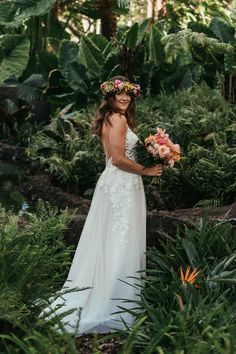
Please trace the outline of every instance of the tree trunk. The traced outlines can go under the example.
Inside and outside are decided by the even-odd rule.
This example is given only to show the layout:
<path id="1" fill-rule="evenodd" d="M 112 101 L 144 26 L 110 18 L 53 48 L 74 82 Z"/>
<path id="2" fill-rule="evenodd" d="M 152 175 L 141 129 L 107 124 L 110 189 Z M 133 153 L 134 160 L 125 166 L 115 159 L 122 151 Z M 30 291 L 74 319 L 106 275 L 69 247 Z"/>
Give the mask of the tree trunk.
<path id="1" fill-rule="evenodd" d="M 112 13 L 112 0 L 101 0 L 99 1 L 100 5 L 99 5 L 101 12 L 101 34 L 107 38 L 109 40 L 113 37 L 115 36 L 117 29 L 117 19 L 116 15 Z"/>
<path id="2" fill-rule="evenodd" d="M 157 18 L 158 20 L 164 18 L 166 16 L 167 12 L 166 6 L 167 2 L 167 0 L 157 0 Z"/>
<path id="3" fill-rule="evenodd" d="M 225 99 L 227 101 L 231 103 L 236 103 L 236 75 L 229 74 L 225 74 L 224 79 L 222 85 L 222 95 Z"/>
<path id="4" fill-rule="evenodd" d="M 154 23 L 156 18 L 156 9 L 157 1 L 159 0 L 148 0 L 147 9 L 147 17 L 150 18 L 151 18 L 151 23 Z"/>

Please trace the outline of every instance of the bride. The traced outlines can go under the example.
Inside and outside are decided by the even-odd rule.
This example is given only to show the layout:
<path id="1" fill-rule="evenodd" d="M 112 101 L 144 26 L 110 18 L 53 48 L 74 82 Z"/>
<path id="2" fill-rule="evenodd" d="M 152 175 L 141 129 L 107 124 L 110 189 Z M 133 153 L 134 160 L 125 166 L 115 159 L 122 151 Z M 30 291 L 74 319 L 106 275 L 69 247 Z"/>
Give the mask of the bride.
<path id="1" fill-rule="evenodd" d="M 117 329 L 124 328 L 124 320 L 127 325 L 131 326 L 134 321 L 130 313 L 120 311 L 120 307 L 133 308 L 132 302 L 138 298 L 139 287 L 133 285 L 140 283 L 140 277 L 138 271 L 145 269 L 146 231 L 146 203 L 141 175 L 160 176 L 162 172 L 161 164 L 146 168 L 135 161 L 135 153 L 134 148 L 139 138 L 133 133 L 136 125 L 135 118 L 135 97 L 139 96 L 140 85 L 131 83 L 125 76 L 116 76 L 100 85 L 104 98 L 97 112 L 94 123 L 94 131 L 99 137 L 102 143 L 106 159 L 106 166 L 97 183 L 88 215 L 75 253 L 69 273 L 62 290 L 89 287 L 85 290 L 67 293 L 57 299 L 49 306 L 58 314 L 66 311 L 71 312 L 63 318 L 64 327 L 67 332 L 75 333 L 77 336 L 83 333 L 105 333 Z M 78 312 L 80 313 L 78 324 Z"/>

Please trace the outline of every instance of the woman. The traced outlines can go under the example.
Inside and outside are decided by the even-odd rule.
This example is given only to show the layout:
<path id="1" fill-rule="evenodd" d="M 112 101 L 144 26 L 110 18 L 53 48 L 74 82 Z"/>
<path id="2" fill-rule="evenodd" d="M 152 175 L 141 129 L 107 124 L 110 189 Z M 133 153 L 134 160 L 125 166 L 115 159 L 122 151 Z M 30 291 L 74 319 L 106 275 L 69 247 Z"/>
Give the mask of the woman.
<path id="1" fill-rule="evenodd" d="M 106 166 L 97 183 L 89 212 L 74 257 L 68 277 L 63 287 L 67 289 L 89 287 L 89 289 L 66 294 L 52 303 L 53 309 L 56 305 L 63 304 L 55 312 L 60 313 L 74 308 L 81 309 L 79 325 L 77 327 L 78 319 L 78 311 L 75 311 L 64 318 L 66 332 L 74 332 L 78 335 L 91 332 L 104 333 L 116 328 L 125 328 L 121 318 L 129 325 L 132 325 L 133 319 L 129 313 L 118 313 L 121 307 L 133 307 L 132 301 L 137 299 L 138 295 L 137 287 L 133 286 L 140 282 L 140 277 L 138 271 L 145 269 L 146 227 L 146 203 L 141 175 L 154 176 L 160 176 L 162 172 L 161 164 L 147 168 L 135 162 L 134 148 L 138 139 L 133 130 L 135 126 L 135 97 L 139 95 L 140 85 L 130 83 L 128 79 L 122 76 L 116 76 L 101 85 L 101 90 L 105 96 L 104 101 L 99 108 L 94 123 L 94 131 L 100 137 L 106 157 Z M 125 304 L 124 299 L 131 301 Z"/>

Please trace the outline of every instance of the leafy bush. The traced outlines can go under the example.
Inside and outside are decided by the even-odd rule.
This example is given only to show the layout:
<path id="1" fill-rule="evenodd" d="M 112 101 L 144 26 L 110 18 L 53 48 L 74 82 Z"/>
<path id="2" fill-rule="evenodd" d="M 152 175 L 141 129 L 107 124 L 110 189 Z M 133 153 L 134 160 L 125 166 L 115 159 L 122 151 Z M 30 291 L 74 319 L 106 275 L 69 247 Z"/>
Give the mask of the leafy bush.
<path id="1" fill-rule="evenodd" d="M 71 191 L 77 193 L 82 194 L 88 189 L 93 187 L 101 171 L 104 164 L 102 154 L 101 147 L 96 138 L 91 133 L 91 116 L 86 121 L 83 114 L 76 112 L 75 113 L 66 115 L 60 114 L 52 119 L 51 123 L 33 137 L 32 142 L 27 150 L 30 157 L 39 161 L 39 163 L 45 167 L 67 191 Z"/>
<path id="2" fill-rule="evenodd" d="M 4 101 L 0 102 L 0 114 L 1 118 L 0 123 L 0 132 L 1 140 L 4 140 L 11 144 L 23 146 L 27 146 L 29 143 L 31 135 L 35 133 L 37 130 L 42 128 L 42 122 L 36 122 L 34 115 L 31 111 L 30 113 L 30 108 L 24 105 L 17 107 L 15 103 L 9 99 L 5 99 Z"/>
<path id="3" fill-rule="evenodd" d="M 144 178 L 149 209 L 161 208 L 172 209 L 196 206 L 215 206 L 228 204 L 234 201 L 236 188 L 234 172 L 236 163 L 235 146 L 236 142 L 235 108 L 224 100 L 218 92 L 209 88 L 205 84 L 185 91 L 177 92 L 171 95 L 164 94 L 141 99 L 137 106 L 138 127 L 137 134 L 143 138 L 154 132 L 157 126 L 166 129 L 173 141 L 180 144 L 182 151 L 182 159 L 173 169 L 164 171 L 159 188 L 150 184 L 150 178 Z M 69 191 L 78 192 L 82 194 L 89 188 L 93 188 L 104 166 L 104 158 L 100 142 L 91 133 L 91 124 L 94 114 L 95 106 L 90 106 L 87 111 L 77 112 L 53 118 L 51 124 L 46 127 L 32 138 L 32 142 L 28 149 L 29 156 L 39 161 L 60 183 L 65 185 Z"/>
<path id="4" fill-rule="evenodd" d="M 1 207 L 0 212 L 0 233 L 1 265 L 0 278 L 1 284 L 0 301 L 0 322 L 1 326 L 0 345 L 0 351 L 6 353 L 46 353 L 50 352 L 57 353 L 63 353 L 67 350 L 71 353 L 76 353 L 74 339 L 65 333 L 61 336 L 53 330 L 52 322 L 39 318 L 39 314 L 42 310 L 44 302 L 58 290 L 64 281 L 69 267 L 72 250 L 64 245 L 63 238 L 63 233 L 70 219 L 69 215 L 64 211 L 59 214 L 57 210 L 39 200 L 35 213 L 26 213 L 21 217 L 8 213 Z M 54 320 L 60 324 L 60 318 Z"/>
<path id="5" fill-rule="evenodd" d="M 189 353 L 194 354 L 217 353 L 234 353 L 236 349 L 235 336 L 236 307 L 235 294 L 236 258 L 235 254 L 236 248 L 236 241 L 235 236 L 230 225 L 226 223 L 210 223 L 205 219 L 200 222 L 198 227 L 190 229 L 186 228 L 174 238 L 164 233 L 159 248 L 150 248 L 147 253 L 149 262 L 146 273 L 143 277 L 143 284 L 140 299 L 135 304 L 140 310 L 131 310 L 137 321 L 133 329 L 123 333 L 124 338 L 123 353 L 142 353 L 146 354 L 159 353 Z M 190 264 L 190 271 L 197 269 L 199 273 L 196 278 L 190 277 L 188 281 L 181 279 L 180 267 L 182 266 L 184 278 L 188 274 L 186 269 Z"/>
<path id="6" fill-rule="evenodd" d="M 227 204 L 234 201 L 236 188 L 234 172 L 236 164 L 235 149 L 236 145 L 235 134 L 236 129 L 235 120 L 235 108 L 224 100 L 216 90 L 209 89 L 205 84 L 188 90 L 170 95 L 159 95 L 156 100 L 146 98 L 138 107 L 139 134 L 145 137 L 154 132 L 157 126 L 166 129 L 173 141 L 180 144 L 182 151 L 182 161 L 171 170 L 165 171 L 161 179 L 161 186 L 160 195 L 162 199 L 162 207 L 172 208 L 199 206 L 213 206 Z M 149 208 L 159 207 L 148 191 L 150 187 L 148 178 L 146 182 L 148 198 L 151 202 Z"/>

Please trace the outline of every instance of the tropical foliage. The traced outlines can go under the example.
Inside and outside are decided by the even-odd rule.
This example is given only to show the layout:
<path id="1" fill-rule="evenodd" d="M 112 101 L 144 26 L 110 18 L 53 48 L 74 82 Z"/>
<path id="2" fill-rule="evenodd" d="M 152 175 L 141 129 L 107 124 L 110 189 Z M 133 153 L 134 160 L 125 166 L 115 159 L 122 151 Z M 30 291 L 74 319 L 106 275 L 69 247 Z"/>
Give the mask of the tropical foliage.
<path id="1" fill-rule="evenodd" d="M 0 348 L 1 353 L 24 353 L 35 352 L 46 353 L 50 351 L 56 353 L 63 353 L 67 350 L 71 353 L 76 353 L 74 340 L 68 335 L 64 334 L 63 337 L 55 333 L 52 324 L 38 317 L 50 296 L 55 296 L 55 292 L 59 289 L 63 282 L 70 263 L 72 250 L 64 245 L 63 234 L 71 218 L 66 211 L 59 214 L 57 210 L 39 200 L 35 213 L 26 213 L 22 216 L 16 216 L 0 208 L 0 215 L 1 278 L 0 307 L 0 321 L 1 325 Z M 60 318 L 56 318 L 55 323 L 60 323 Z"/>
<path id="2" fill-rule="evenodd" d="M 200 354 L 222 352 L 230 354 L 235 352 L 235 298 L 236 252 L 235 229 L 225 220 L 212 223 L 205 218 L 195 227 L 185 227 L 179 230 L 174 237 L 163 233 L 160 238 L 159 248 L 149 248 L 147 254 L 148 266 L 146 272 L 142 276 L 142 293 L 131 311 L 136 318 L 135 327 L 119 332 L 119 340 L 123 344 L 118 353 L 157 353 L 181 353 L 184 349 L 186 353 Z M 50 321 L 39 315 L 49 300 L 62 285 L 70 265 L 72 250 L 64 245 L 63 234 L 70 220 L 66 211 L 60 212 L 39 200 L 35 213 L 25 213 L 20 216 L 16 216 L 0 208 L 1 275 L 0 310 L 1 333 L 0 338 L 0 351 L 6 353 L 17 352 L 21 353 L 38 352 L 45 354 L 49 351 L 56 353 L 77 353 L 80 342 L 76 343 L 74 337 L 64 332 L 61 323 L 64 313 Z M 99 349 L 99 342 L 95 340 L 91 353 L 97 353 Z M 126 310 L 126 298 L 123 305 L 120 309 L 121 313 Z M 55 324 L 61 327 L 61 333 L 55 332 Z"/>
<path id="3" fill-rule="evenodd" d="M 144 20 L 141 24 L 135 23 L 131 27 L 118 28 L 117 33 L 111 40 L 100 34 L 90 33 L 86 35 L 80 30 L 78 42 L 71 41 L 68 33 L 61 29 L 54 23 L 48 27 L 56 1 L 38 1 L 31 4 L 25 3 L 17 10 L 15 2 L 4 1 L 0 6 L 8 8 L 9 14 L 4 17 L 2 27 L 14 29 L 2 35 L 0 39 L 0 82 L 16 78 L 23 82 L 19 87 L 19 97 L 28 100 L 34 98 L 46 99 L 55 105 L 61 105 L 73 102 L 78 106 L 84 106 L 91 101 L 96 101 L 98 97 L 99 83 L 116 74 L 122 73 L 133 79 L 138 80 L 145 94 L 151 93 L 170 92 L 177 89 L 189 88 L 195 83 L 199 84 L 203 81 L 215 88 L 220 79 L 224 86 L 224 96 L 234 102 L 235 94 L 230 77 L 235 74 L 235 30 L 231 18 L 225 13 L 213 12 L 214 16 L 208 21 L 198 23 L 198 18 L 193 16 L 185 29 L 179 28 L 174 31 L 160 21 L 151 25 L 150 19 Z M 84 4 L 84 11 L 89 14 L 96 2 Z M 20 27 L 21 34 L 17 33 Z M 83 12 L 83 6 L 79 10 Z M 35 30 L 29 30 L 35 26 Z"/>
<path id="4" fill-rule="evenodd" d="M 212 206 L 227 204 L 233 202 L 235 195 L 235 179 L 234 172 L 236 164 L 235 145 L 235 110 L 233 106 L 225 102 L 219 93 L 204 85 L 187 91 L 168 95 L 161 95 L 156 99 L 150 98 L 142 99 L 137 107 L 138 125 L 138 133 L 140 138 L 144 138 L 155 131 L 157 126 L 167 130 L 173 140 L 181 145 L 182 157 L 181 162 L 173 169 L 165 171 L 161 179 L 160 187 L 151 185 L 149 177 L 144 179 L 145 183 L 148 203 L 150 209 L 191 207 L 195 205 Z M 34 136 L 28 150 L 29 156 L 39 161 L 57 180 L 70 186 L 70 190 L 82 193 L 87 189 L 93 187 L 104 165 L 104 158 L 99 141 L 91 133 L 91 124 L 94 114 L 94 106 L 85 112 L 68 114 L 63 117 L 56 117 L 52 119 L 52 123 Z"/>
<path id="5" fill-rule="evenodd" d="M 217 91 L 211 90 L 205 85 L 199 87 L 193 88 L 183 93 L 179 92 L 172 95 L 160 95 L 156 101 L 148 98 L 138 109 L 138 115 L 140 124 L 139 129 L 143 136 L 147 136 L 155 130 L 157 126 L 167 130 L 173 140 L 181 145 L 183 157 L 180 163 L 170 171 L 166 170 L 162 178 L 160 195 L 163 199 L 163 207 L 177 208 L 181 207 L 190 207 L 195 205 L 202 206 L 216 206 L 233 202 L 235 197 L 235 182 L 234 173 L 236 160 L 235 157 L 235 113 L 234 106 L 227 104 Z M 148 194 L 151 208 L 160 207 L 159 200 L 153 192 L 152 188 Z"/>
<path id="6" fill-rule="evenodd" d="M 103 167 L 104 167 L 102 149 L 96 138 L 91 132 L 91 115 L 90 117 L 84 113 L 74 112 L 71 114 L 67 112 L 72 105 L 70 105 L 53 118 L 50 125 L 45 126 L 43 130 L 35 134 L 30 145 L 27 150 L 30 157 L 38 161 L 58 181 L 67 191 L 71 191 L 77 193 L 82 194 L 89 188 L 93 187 Z"/>
<path id="7" fill-rule="evenodd" d="M 31 107 L 24 104 L 20 107 L 14 102 L 10 99 L 6 99 L 1 102 L 0 109 L 1 120 L 0 125 L 0 135 L 2 141 L 6 141 L 11 144 L 22 146 L 20 147 L 28 146 L 31 136 L 38 131 L 42 127 L 43 123 L 35 119 L 35 115 Z"/>
<path id="8" fill-rule="evenodd" d="M 139 6 L 127 0 L 0 0 L 0 85 L 17 85 L 19 103 L 6 99 L 0 102 L 0 133 L 2 142 L 24 146 L 37 171 L 42 170 L 50 175 L 52 182 L 65 190 L 84 196 L 92 195 L 95 184 L 104 166 L 104 157 L 100 142 L 91 132 L 92 121 L 101 96 L 99 89 L 100 83 L 115 75 L 125 75 L 141 86 L 142 99 L 137 102 L 138 135 L 143 139 L 155 132 L 157 127 L 167 130 L 172 140 L 181 146 L 181 161 L 170 170 L 166 169 L 157 184 L 150 183 L 150 178 L 144 178 L 148 209 L 172 209 L 201 206 L 217 206 L 234 203 L 236 195 L 236 125 L 235 121 L 236 79 L 235 0 L 198 0 L 164 0 L 159 2 L 160 9 L 155 13 L 156 0 L 148 2 L 152 5 L 152 17 L 139 20 L 146 9 L 137 14 Z M 235 230 L 226 219 L 213 223 L 204 218 L 197 226 L 180 228 L 175 236 L 161 234 L 158 248 L 150 248 L 147 252 L 148 267 L 142 275 L 141 295 L 131 311 L 136 319 L 135 326 L 119 333 L 118 342 L 122 338 L 121 354 L 155 353 L 192 354 L 219 353 L 232 354 L 236 352 L 235 332 L 236 310 L 235 294 L 236 274 L 236 247 Z M 23 210 L 17 215 L 0 208 L 0 279 L 1 283 L 0 300 L 0 353 L 77 354 L 80 341 L 64 332 L 61 321 L 64 314 L 49 320 L 40 314 L 56 295 L 66 277 L 71 261 L 73 249 L 64 245 L 64 233 L 71 219 L 67 211 L 61 211 L 40 200 L 32 213 Z M 28 171 L 17 168 L 14 161 L 10 164 L 0 163 L 0 185 L 2 189 L 18 176 L 21 181 Z M 50 122 L 46 118 L 39 123 L 30 112 L 30 104 L 36 100 L 46 100 L 52 108 Z M 11 205 L 14 198 L 20 205 L 24 200 L 17 187 L 11 194 Z M 101 349 L 96 338 L 89 351 L 100 354 Z M 126 22 L 130 7 L 135 13 L 136 21 L 130 16 Z M 83 21 L 87 17 L 88 29 L 84 30 Z M 126 311 L 125 302 L 121 312 Z"/>
<path id="9" fill-rule="evenodd" d="M 236 249 L 235 234 L 228 223 L 210 223 L 203 219 L 196 228 L 186 228 L 173 237 L 163 234 L 158 248 L 149 249 L 147 253 L 148 259 L 148 268 L 143 278 L 142 292 L 140 297 L 134 305 L 134 310 L 129 310 L 136 318 L 136 324 L 132 330 L 123 331 L 124 341 L 122 352 L 127 354 L 146 353 L 189 353 L 193 354 L 218 353 L 234 353 L 236 349 L 235 337 L 236 305 L 235 299 Z M 186 278 L 186 273 L 194 270 L 197 267 L 199 274 L 193 273 Z M 125 310 L 125 302 L 120 311 Z"/>

